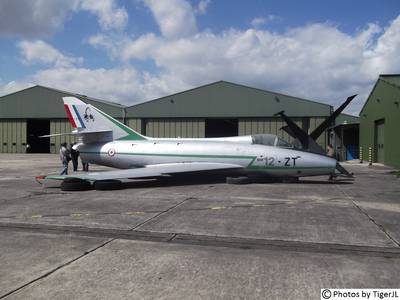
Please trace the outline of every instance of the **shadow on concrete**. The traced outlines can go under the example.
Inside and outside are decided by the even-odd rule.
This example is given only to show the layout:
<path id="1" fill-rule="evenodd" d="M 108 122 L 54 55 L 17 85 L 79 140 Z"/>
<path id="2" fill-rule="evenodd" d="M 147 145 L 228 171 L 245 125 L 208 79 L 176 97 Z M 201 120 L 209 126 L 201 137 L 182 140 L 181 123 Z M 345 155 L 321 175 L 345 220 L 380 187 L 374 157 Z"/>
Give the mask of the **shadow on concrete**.
<path id="1" fill-rule="evenodd" d="M 165 178 L 154 179 L 133 181 L 123 182 L 123 188 L 129 189 L 130 188 L 162 187 L 177 186 L 203 185 L 212 184 L 222 184 L 226 183 L 226 176 L 216 175 L 182 175 L 180 176 L 176 176 Z M 278 178 L 252 178 L 250 183 L 246 185 L 257 184 L 302 184 L 328 184 L 326 185 L 337 184 L 343 185 L 348 184 L 353 184 L 353 179 L 338 179 L 334 181 L 324 180 L 319 180 L 301 179 L 297 182 L 282 182 L 282 180 Z"/>

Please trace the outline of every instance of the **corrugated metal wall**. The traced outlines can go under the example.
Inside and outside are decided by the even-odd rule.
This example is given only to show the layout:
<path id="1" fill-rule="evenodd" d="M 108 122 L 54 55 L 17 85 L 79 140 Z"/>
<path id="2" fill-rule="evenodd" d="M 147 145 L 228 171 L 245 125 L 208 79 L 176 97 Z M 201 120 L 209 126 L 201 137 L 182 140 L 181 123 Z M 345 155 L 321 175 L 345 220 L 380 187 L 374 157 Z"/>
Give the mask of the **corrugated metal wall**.
<path id="1" fill-rule="evenodd" d="M 0 152 L 5 153 L 26 153 L 26 120 L 0 120 Z"/>
<path id="2" fill-rule="evenodd" d="M 205 136 L 205 123 L 204 119 L 146 119 L 145 123 L 146 125 L 146 129 L 143 133 L 150 137 L 155 137 L 178 138 L 176 137 L 187 138 L 191 137 L 196 138 L 201 138 Z"/>
<path id="3" fill-rule="evenodd" d="M 144 133 L 142 131 L 142 119 L 127 119 L 126 121 L 126 125 L 127 125 L 134 130 L 140 133 Z"/>
<path id="4" fill-rule="evenodd" d="M 150 137 L 157 137 L 174 138 L 178 137 L 187 138 L 201 138 L 205 136 L 205 119 L 147 119 L 143 121 L 142 119 L 127 119 L 127 125 L 137 131 Z M 26 149 L 26 120 L 0 120 L 0 152 L 5 153 L 25 153 Z M 250 118 L 246 119 L 239 119 L 239 135 L 246 135 L 266 133 L 274 134 L 290 142 L 292 138 L 280 128 L 286 125 L 284 122 L 276 118 Z M 50 120 L 50 134 L 65 133 L 71 132 L 73 128 L 67 119 Z M 78 141 L 75 137 L 68 135 L 64 136 L 50 137 L 50 153 L 58 153 L 61 143 L 66 141 L 68 144 Z M 310 132 L 323 122 L 324 117 L 313 117 L 309 119 Z M 323 134 L 317 141 L 322 147 L 326 148 L 327 139 L 327 135 Z M 299 127 L 304 127 L 305 118 L 295 118 L 294 120 Z"/>
<path id="5" fill-rule="evenodd" d="M 200 138 L 205 137 L 205 119 L 171 119 L 163 118 L 161 119 L 146 119 L 143 123 L 141 119 L 128 119 L 126 124 L 133 129 L 149 137 L 170 138 L 182 137 L 183 138 Z M 287 141 L 291 142 L 294 140 L 287 133 L 279 129 L 287 124 L 279 118 L 245 118 L 243 119 L 239 119 L 238 134 L 241 135 L 246 135 L 268 133 L 274 134 Z M 325 120 L 325 117 L 313 117 L 309 118 L 292 118 L 297 125 L 302 128 L 307 128 L 309 124 L 309 133 L 313 130 Z M 327 143 L 327 134 L 323 133 L 317 140 L 317 143 L 325 148 Z"/>
<path id="6" fill-rule="evenodd" d="M 265 134 L 274 134 L 283 139 L 287 141 L 292 142 L 293 139 L 284 131 L 279 129 L 287 124 L 279 118 L 249 118 L 247 119 L 239 119 L 239 135 Z M 302 128 L 305 121 L 303 118 L 292 118 L 297 125 Z"/>
<path id="7" fill-rule="evenodd" d="M 59 119 L 55 120 L 51 120 L 50 123 L 50 134 L 69 133 L 73 130 L 71 124 L 68 119 Z M 77 138 L 73 136 L 69 135 L 64 135 L 66 136 L 61 136 L 51 137 L 50 140 L 50 152 L 53 153 L 58 153 L 61 145 L 61 143 L 65 142 L 69 144 L 76 142 L 77 142 Z"/>
<path id="8" fill-rule="evenodd" d="M 310 133 L 322 123 L 326 118 L 324 117 L 312 117 L 314 118 L 310 118 L 309 130 L 309 134 Z M 326 148 L 328 139 L 327 138 L 327 133 L 326 131 L 315 141 L 320 145 L 325 149 Z"/>

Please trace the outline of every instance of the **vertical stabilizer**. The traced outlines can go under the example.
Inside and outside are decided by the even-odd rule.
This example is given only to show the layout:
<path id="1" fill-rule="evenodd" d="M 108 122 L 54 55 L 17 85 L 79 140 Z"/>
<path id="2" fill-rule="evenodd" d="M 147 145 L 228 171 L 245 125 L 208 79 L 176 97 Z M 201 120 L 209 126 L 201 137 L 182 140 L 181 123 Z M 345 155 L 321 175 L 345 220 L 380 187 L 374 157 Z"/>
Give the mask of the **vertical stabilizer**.
<path id="1" fill-rule="evenodd" d="M 92 134 L 102 132 L 111 132 L 111 140 L 145 140 L 146 137 L 137 132 L 93 106 L 85 103 L 79 99 L 74 97 L 63 97 L 64 105 L 65 110 L 72 125 L 72 127 L 76 129 L 76 133 L 83 134 Z"/>

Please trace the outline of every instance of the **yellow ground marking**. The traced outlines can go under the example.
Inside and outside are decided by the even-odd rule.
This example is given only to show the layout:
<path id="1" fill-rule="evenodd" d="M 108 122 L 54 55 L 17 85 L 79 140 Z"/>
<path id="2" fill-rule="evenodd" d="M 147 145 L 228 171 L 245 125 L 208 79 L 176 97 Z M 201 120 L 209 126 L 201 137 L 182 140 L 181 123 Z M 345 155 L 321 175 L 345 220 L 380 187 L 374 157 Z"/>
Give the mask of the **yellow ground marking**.
<path id="1" fill-rule="evenodd" d="M 90 216 L 90 214 L 88 213 L 73 213 L 69 215 L 72 217 L 77 217 L 86 216 Z"/>
<path id="2" fill-rule="evenodd" d="M 223 209 L 227 208 L 224 206 L 220 206 L 222 207 L 210 207 L 211 210 L 217 210 Z"/>
<path id="3" fill-rule="evenodd" d="M 138 211 L 134 211 L 132 212 L 126 212 L 127 215 L 142 215 L 145 213 L 143 212 Z"/>

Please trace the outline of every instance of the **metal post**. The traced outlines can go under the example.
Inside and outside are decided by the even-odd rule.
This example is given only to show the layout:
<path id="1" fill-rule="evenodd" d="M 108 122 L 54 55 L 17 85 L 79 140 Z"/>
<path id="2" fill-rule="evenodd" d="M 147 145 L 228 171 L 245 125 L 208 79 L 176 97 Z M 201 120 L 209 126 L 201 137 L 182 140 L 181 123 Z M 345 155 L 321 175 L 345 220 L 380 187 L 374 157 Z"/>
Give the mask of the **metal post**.
<path id="1" fill-rule="evenodd" d="M 368 154 L 369 160 L 369 164 L 371 167 L 372 163 L 372 149 L 373 148 L 369 147 L 369 156 Z"/>
<path id="2" fill-rule="evenodd" d="M 363 163 L 363 149 L 361 145 L 359 148 L 359 159 L 360 161 L 358 162 Z"/>

